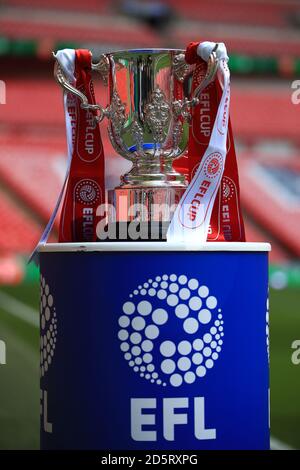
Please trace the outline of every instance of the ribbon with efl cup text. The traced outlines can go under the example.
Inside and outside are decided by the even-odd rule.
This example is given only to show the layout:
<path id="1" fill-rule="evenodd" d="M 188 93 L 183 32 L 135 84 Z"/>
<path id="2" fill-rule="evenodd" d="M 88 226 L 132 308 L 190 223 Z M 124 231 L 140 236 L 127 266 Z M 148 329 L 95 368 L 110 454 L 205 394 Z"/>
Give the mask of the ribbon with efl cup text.
<path id="1" fill-rule="evenodd" d="M 96 213 L 97 207 L 104 202 L 105 194 L 104 171 L 104 154 L 99 125 L 95 120 L 93 112 L 82 108 L 79 99 L 70 92 L 64 91 L 63 99 L 65 115 L 68 157 L 65 178 L 53 212 L 43 233 L 28 262 L 34 261 L 37 265 L 39 261 L 39 247 L 47 242 L 63 198 L 64 200 L 60 219 L 59 236 L 59 242 L 96 241 L 96 226 L 100 218 Z M 55 56 L 68 82 L 86 95 L 90 103 L 95 104 L 95 99 L 91 71 L 91 53 L 87 50 L 64 49 L 57 52 Z"/>
<path id="2" fill-rule="evenodd" d="M 104 154 L 99 125 L 96 121 L 94 111 L 82 108 L 80 99 L 68 92 L 65 102 L 68 148 L 73 148 L 68 181 L 60 219 L 59 236 L 59 242 L 92 242 L 97 240 L 96 227 L 100 219 L 96 212 L 98 206 L 105 202 L 104 163 Z M 76 88 L 86 96 L 90 104 L 95 104 L 95 97 L 91 74 L 92 68 L 92 58 L 90 50 L 75 50 L 75 65 L 74 72 Z M 59 60 L 62 66 L 63 61 Z"/>
<path id="3" fill-rule="evenodd" d="M 182 164 L 187 168 L 181 168 L 189 177 L 190 182 L 175 212 L 168 231 L 167 238 L 170 242 L 183 242 L 202 243 L 206 241 L 245 241 L 244 226 L 240 205 L 238 173 L 234 144 L 229 115 L 230 91 L 230 75 L 227 63 L 228 58 L 225 46 L 221 42 L 216 52 L 219 63 L 218 78 L 211 83 L 199 96 L 199 104 L 194 108 L 190 130 L 188 152 L 188 158 L 182 159 Z M 191 92 L 201 83 L 205 75 L 209 56 L 216 43 L 205 42 L 203 43 L 191 43 L 188 47 L 186 53 L 186 63 L 195 64 Z"/>

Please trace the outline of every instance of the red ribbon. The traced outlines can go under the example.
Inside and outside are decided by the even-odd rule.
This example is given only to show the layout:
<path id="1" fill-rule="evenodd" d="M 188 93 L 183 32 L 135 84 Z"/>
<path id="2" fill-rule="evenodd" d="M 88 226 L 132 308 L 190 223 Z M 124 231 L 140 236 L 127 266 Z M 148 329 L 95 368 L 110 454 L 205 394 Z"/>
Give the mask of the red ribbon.
<path id="1" fill-rule="evenodd" d="M 210 241 L 245 241 L 245 235 L 243 217 L 241 212 L 239 183 L 237 163 L 233 136 L 230 119 L 229 120 L 227 143 L 227 153 L 224 172 L 219 190 L 214 205 L 210 223 L 210 229 L 207 240 Z M 199 96 L 200 102 L 193 110 L 192 122 L 189 135 L 188 155 L 188 159 L 182 159 L 181 162 L 185 161 L 187 166 L 186 171 L 190 181 L 198 167 L 208 145 L 216 116 L 221 95 L 221 86 L 218 80 L 214 80 Z M 204 78 L 208 64 L 197 55 L 197 48 L 199 43 L 192 42 L 187 48 L 185 57 L 188 64 L 195 64 L 192 83 L 192 92 Z"/>
<path id="2" fill-rule="evenodd" d="M 70 171 L 60 220 L 59 235 L 59 242 L 91 242 L 97 240 L 96 227 L 101 217 L 96 215 L 97 207 L 105 201 L 104 160 L 104 154 L 99 125 L 94 119 L 95 115 L 93 111 L 82 109 L 80 100 L 72 95 L 68 101 L 68 110 L 73 126 L 73 151 Z M 95 98 L 93 84 L 91 76 L 91 63 L 92 57 L 89 50 L 75 50 L 75 66 L 76 88 L 87 96 L 89 103 L 95 104 Z"/>

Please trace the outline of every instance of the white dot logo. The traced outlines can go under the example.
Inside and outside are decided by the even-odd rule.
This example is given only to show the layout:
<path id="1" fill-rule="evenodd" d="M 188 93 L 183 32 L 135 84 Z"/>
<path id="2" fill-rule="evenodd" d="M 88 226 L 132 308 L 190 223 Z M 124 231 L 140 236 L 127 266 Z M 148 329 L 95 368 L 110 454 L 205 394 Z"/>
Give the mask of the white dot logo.
<path id="1" fill-rule="evenodd" d="M 86 205 L 93 204 L 99 200 L 100 196 L 100 188 L 97 182 L 91 179 L 84 179 L 79 181 L 76 185 L 74 189 L 76 198 L 78 202 L 79 202 Z"/>
<path id="2" fill-rule="evenodd" d="M 57 338 L 57 321 L 56 310 L 54 304 L 54 300 L 50 290 L 49 286 L 46 282 L 45 278 L 41 275 L 41 284 L 40 289 L 41 293 L 40 306 L 41 317 L 40 315 L 41 323 L 40 350 L 40 369 L 42 378 L 46 374 L 53 359 Z"/>
<path id="3" fill-rule="evenodd" d="M 209 369 L 213 368 L 216 361 L 222 349 L 224 332 L 224 322 L 222 312 L 217 299 L 210 291 L 208 287 L 195 278 L 188 279 L 186 275 L 164 274 L 141 284 L 132 292 L 122 306 L 122 313 L 118 321 L 119 326 L 118 335 L 120 342 L 120 348 L 129 366 L 143 378 L 159 385 L 178 387 L 184 384 L 192 384 L 199 378 L 203 378 Z"/>
<path id="4" fill-rule="evenodd" d="M 222 182 L 222 192 L 223 202 L 226 203 L 230 201 L 235 193 L 235 187 L 233 182 L 231 178 L 224 176 L 223 175 Z"/>
<path id="5" fill-rule="evenodd" d="M 268 361 L 269 359 L 269 298 L 267 298 L 266 305 L 266 339 L 267 349 Z"/>

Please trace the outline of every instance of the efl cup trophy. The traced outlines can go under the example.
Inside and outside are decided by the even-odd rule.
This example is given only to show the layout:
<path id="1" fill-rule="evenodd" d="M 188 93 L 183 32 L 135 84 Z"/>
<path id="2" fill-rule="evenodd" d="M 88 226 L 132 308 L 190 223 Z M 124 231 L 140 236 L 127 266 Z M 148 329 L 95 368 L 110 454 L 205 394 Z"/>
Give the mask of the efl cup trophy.
<path id="1" fill-rule="evenodd" d="M 198 104 L 201 91 L 214 79 L 217 69 L 217 59 L 214 51 L 209 58 L 206 75 L 191 96 L 190 87 L 192 67 L 186 63 L 183 50 L 142 50 L 112 52 L 102 55 L 98 63 L 92 64 L 92 69 L 99 73 L 109 90 L 109 105 L 105 108 L 98 104 L 89 103 L 87 97 L 68 82 L 59 64 L 56 62 L 55 77 L 64 89 L 75 94 L 82 102 L 81 107 L 98 112 L 95 118 L 99 123 L 107 117 L 110 141 L 117 153 L 132 163 L 132 169 L 122 176 L 118 187 L 108 191 L 108 202 L 115 207 L 116 221 L 118 225 L 135 221 L 148 230 L 151 224 L 151 239 L 165 239 L 167 229 L 174 211 L 186 188 L 185 176 L 173 170 L 173 161 L 183 155 L 187 148 L 189 133 L 189 125 L 193 107 Z"/>

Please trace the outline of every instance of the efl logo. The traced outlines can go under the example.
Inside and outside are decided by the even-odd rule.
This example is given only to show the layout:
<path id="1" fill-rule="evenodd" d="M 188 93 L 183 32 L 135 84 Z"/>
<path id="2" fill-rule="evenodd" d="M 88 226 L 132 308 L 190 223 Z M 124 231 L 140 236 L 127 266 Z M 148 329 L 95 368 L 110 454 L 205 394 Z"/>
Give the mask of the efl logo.
<path id="1" fill-rule="evenodd" d="M 195 278 L 188 279 L 187 275 L 163 274 L 140 285 L 129 295 L 129 299 L 123 305 L 119 323 L 118 337 L 121 343 L 120 348 L 130 368 L 142 378 L 161 386 L 181 387 L 181 385 L 192 384 L 198 379 L 202 379 L 215 364 L 222 350 L 224 331 L 224 320 L 216 298 L 207 286 L 202 284 Z"/>
<path id="2" fill-rule="evenodd" d="M 176 430 L 177 426 L 188 425 L 193 422 L 193 436 L 198 440 L 212 440 L 216 439 L 216 429 L 206 427 L 205 410 L 205 397 L 177 397 L 175 398 L 164 398 L 161 400 L 154 398 L 131 398 L 131 436 L 134 441 L 150 441 L 154 442 L 158 440 L 158 431 L 162 434 L 164 439 L 168 441 L 176 441 Z M 185 431 L 191 433 L 191 425 Z M 151 430 L 147 430 L 148 425 L 151 425 Z M 161 422 L 158 416 L 162 417 L 162 427 Z M 160 425 L 163 429 L 158 429 Z"/>
<path id="3" fill-rule="evenodd" d="M 41 327 L 40 348 L 40 373 L 42 378 L 46 375 L 52 363 L 56 347 L 57 337 L 57 318 L 56 309 L 54 303 L 54 299 L 49 286 L 47 283 L 45 278 L 41 275 L 41 283 L 40 287 L 41 295 L 40 304 L 41 322 L 40 329 Z M 40 412 L 42 419 L 42 423 L 44 432 L 51 433 L 53 432 L 53 425 L 48 419 L 48 394 L 47 390 L 40 389 Z"/>
<path id="4" fill-rule="evenodd" d="M 223 175 L 222 182 L 222 202 L 225 203 L 229 202 L 231 200 L 235 193 L 235 187 L 233 182 L 231 178 L 224 176 Z"/>
<path id="5" fill-rule="evenodd" d="M 100 200 L 100 188 L 96 181 L 95 181 L 91 179 L 83 179 L 78 182 L 74 188 L 76 200 L 80 203 L 86 205 L 93 205 Z"/>
<path id="6" fill-rule="evenodd" d="M 222 167 L 222 163 L 223 159 L 221 154 L 218 152 L 214 152 L 206 158 L 204 169 L 205 174 L 207 178 L 213 179 L 220 174 Z"/>

